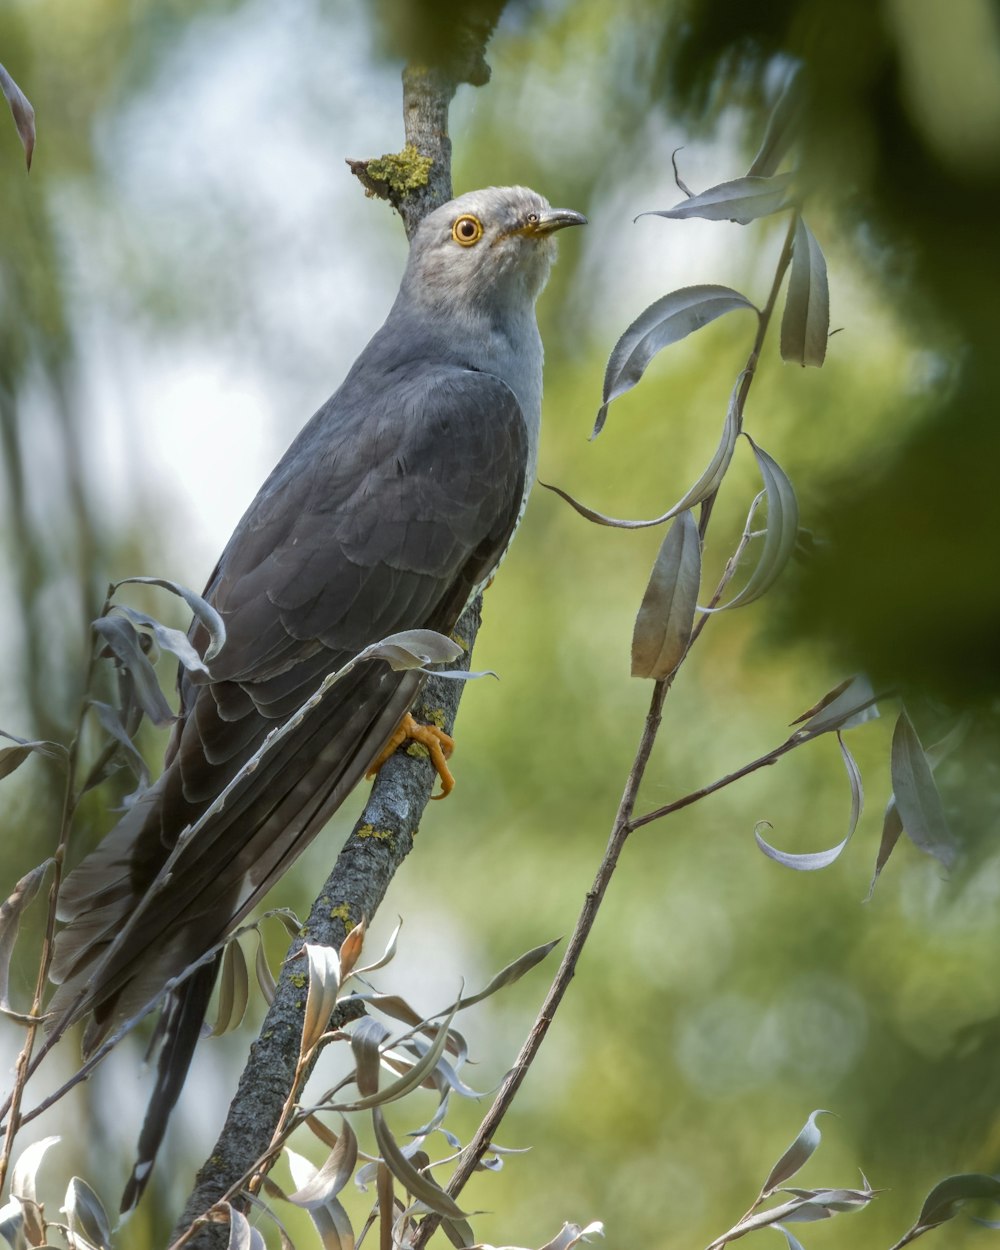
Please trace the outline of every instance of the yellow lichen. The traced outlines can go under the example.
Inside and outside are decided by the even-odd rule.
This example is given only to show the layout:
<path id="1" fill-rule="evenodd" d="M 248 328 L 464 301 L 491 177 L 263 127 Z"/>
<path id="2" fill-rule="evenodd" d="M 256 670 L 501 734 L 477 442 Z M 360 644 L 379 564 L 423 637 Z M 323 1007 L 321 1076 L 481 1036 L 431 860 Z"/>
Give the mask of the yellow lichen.
<path id="1" fill-rule="evenodd" d="M 407 144 L 400 152 L 386 154 L 367 162 L 365 172 L 370 179 L 386 184 L 390 190 L 400 195 L 405 195 L 427 185 L 433 160 L 421 154 L 413 144 Z"/>

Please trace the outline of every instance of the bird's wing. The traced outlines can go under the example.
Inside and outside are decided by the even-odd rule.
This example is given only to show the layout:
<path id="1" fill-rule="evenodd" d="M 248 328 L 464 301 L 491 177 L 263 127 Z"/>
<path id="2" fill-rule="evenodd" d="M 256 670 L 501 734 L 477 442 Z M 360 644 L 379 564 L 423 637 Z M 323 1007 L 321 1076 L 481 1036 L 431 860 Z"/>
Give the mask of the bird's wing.
<path id="1" fill-rule="evenodd" d="M 359 665 L 284 737 L 176 856 L 168 878 L 140 905 L 183 830 L 196 820 L 262 745 L 268 733 L 300 707 L 326 677 L 367 645 L 402 629 L 421 627 L 450 632 L 474 589 L 490 576 L 508 544 L 523 503 L 528 434 L 516 398 L 500 378 L 465 368 L 417 363 L 395 369 L 374 396 L 355 374 L 303 431 L 243 517 L 206 592 L 226 620 L 227 640 L 206 684 L 183 683 L 183 710 L 160 781 L 63 884 L 54 979 L 62 982 L 52 1008 L 66 1010 L 87 986 L 74 1017 L 94 1008 L 98 1026 L 91 1043 L 110 1025 L 144 1006 L 164 984 L 219 939 L 299 853 L 363 774 L 417 693 L 420 674 L 392 672 L 383 661 Z"/>

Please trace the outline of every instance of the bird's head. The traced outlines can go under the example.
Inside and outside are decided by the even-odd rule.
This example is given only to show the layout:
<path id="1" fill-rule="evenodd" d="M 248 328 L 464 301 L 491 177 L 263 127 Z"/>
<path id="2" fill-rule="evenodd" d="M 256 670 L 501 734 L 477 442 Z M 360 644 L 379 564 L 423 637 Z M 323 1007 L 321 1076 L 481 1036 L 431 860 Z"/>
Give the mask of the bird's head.
<path id="1" fill-rule="evenodd" d="M 544 286 L 556 252 L 554 233 L 563 228 L 587 223 L 585 216 L 572 210 L 552 208 L 546 199 L 525 187 L 491 187 L 464 194 L 434 210 L 420 224 L 412 240 L 404 286 L 422 302 L 438 303 L 441 299 L 475 305 L 514 300 L 534 302 Z"/>

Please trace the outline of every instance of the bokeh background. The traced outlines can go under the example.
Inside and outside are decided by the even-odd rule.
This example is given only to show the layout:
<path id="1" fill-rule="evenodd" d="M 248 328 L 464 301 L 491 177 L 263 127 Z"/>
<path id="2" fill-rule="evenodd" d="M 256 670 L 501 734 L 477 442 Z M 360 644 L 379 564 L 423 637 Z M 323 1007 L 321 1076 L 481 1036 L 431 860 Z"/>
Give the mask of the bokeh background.
<path id="1" fill-rule="evenodd" d="M 802 1230 L 806 1246 L 892 1246 L 942 1175 L 1000 1166 L 996 705 L 998 624 L 995 351 L 1000 108 L 1000 30 L 988 0 L 881 0 L 872 4 L 513 0 L 489 49 L 492 83 L 460 89 L 452 110 L 455 189 L 520 181 L 591 218 L 588 230 L 570 233 L 539 313 L 548 359 L 540 477 L 617 516 L 656 515 L 680 497 L 708 460 L 753 333 L 749 318 L 727 317 L 664 355 L 589 443 L 607 356 L 620 331 L 653 299 L 683 284 L 721 282 L 764 300 L 784 226 L 672 222 L 636 214 L 676 203 L 670 152 L 695 190 L 743 173 L 792 57 L 808 66 L 801 153 L 814 188 L 808 219 L 829 260 L 834 336 L 822 371 L 781 366 L 771 340 L 748 405 L 747 428 L 790 474 L 819 553 L 757 604 L 714 619 L 673 689 L 639 808 L 667 803 L 778 744 L 792 718 L 859 665 L 904 691 L 926 742 L 964 715 L 966 743 L 941 776 L 963 856 L 950 876 L 904 841 L 866 904 L 886 798 L 893 704 L 848 739 L 865 775 L 867 806 L 853 844 L 828 871 L 796 875 L 761 856 L 752 834 L 761 819 L 786 850 L 829 847 L 846 833 L 850 799 L 835 740 L 823 740 L 632 839 L 560 1017 L 501 1135 L 504 1146 L 532 1148 L 466 1191 L 482 1241 L 539 1246 L 567 1219 L 605 1221 L 609 1246 L 703 1246 L 737 1219 L 813 1107 L 834 1110 L 804 1183 L 854 1186 L 862 1169 L 881 1194 L 867 1211 Z M 40 139 L 28 177 L 13 126 L 0 117 L 0 728 L 64 741 L 79 704 L 88 628 L 108 581 L 145 572 L 200 587 L 243 509 L 288 441 L 333 388 L 388 310 L 406 254 L 402 228 L 386 205 L 366 200 L 343 162 L 400 147 L 400 57 L 441 6 L 247 0 L 7 0 L 0 11 L 0 58 L 35 104 Z M 600 530 L 539 489 L 487 605 L 474 663 L 502 677 L 471 684 L 461 705 L 456 795 L 433 808 L 372 932 L 375 950 L 402 915 L 401 952 L 379 981 L 430 1012 L 528 947 L 570 930 L 603 849 L 651 691 L 628 675 L 631 626 L 662 533 Z M 73 1171 L 116 1207 L 148 1090 L 139 1043 L 122 1049 L 90 1083 L 24 1133 L 63 1135 L 42 1173 L 52 1214 Z M 120 1236 L 121 1247 L 159 1246 L 215 1136 L 251 1037 L 251 1029 L 202 1047 L 149 1199 Z M 58 780 L 46 762 L 33 759 L 0 787 L 0 867 L 7 886 L 51 851 L 57 824 Z M 544 967 L 461 1021 L 478 1061 L 471 1083 L 489 1091 L 509 1066 L 545 989 Z M 751 455 L 739 451 L 714 516 L 707 566 L 721 569 L 758 487 Z M 362 802 L 358 795 L 270 900 L 303 911 Z M 85 807 L 76 845 L 86 847 L 114 820 L 104 790 Z M 34 931 L 29 924 L 14 961 L 14 996 L 30 996 Z M 929 1236 L 961 1248 L 995 1236 L 965 1219 Z M 432 1104 L 418 1101 L 392 1116 L 400 1131 L 423 1122 Z M 476 1123 L 476 1105 L 456 1107 L 448 1123 L 465 1141 Z M 21 1038 L 10 1022 L 0 1032 L 5 1070 Z M 183 626 L 178 607 L 162 598 L 140 601 Z M 360 1224 L 371 1195 L 348 1199 Z"/>

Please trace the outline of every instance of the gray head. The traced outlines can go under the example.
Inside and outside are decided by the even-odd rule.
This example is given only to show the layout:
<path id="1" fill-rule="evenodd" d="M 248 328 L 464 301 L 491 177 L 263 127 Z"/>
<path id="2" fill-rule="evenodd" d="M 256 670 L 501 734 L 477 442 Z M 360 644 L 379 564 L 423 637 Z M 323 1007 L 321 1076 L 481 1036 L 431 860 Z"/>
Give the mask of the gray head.
<path id="1" fill-rule="evenodd" d="M 553 209 L 543 197 L 525 187 L 492 187 L 463 194 L 432 212 L 421 223 L 414 236 L 402 290 L 422 304 L 456 303 L 496 305 L 510 303 L 533 305 L 544 286 L 556 252 L 554 232 L 567 226 L 585 224 L 586 218 L 573 210 Z"/>

